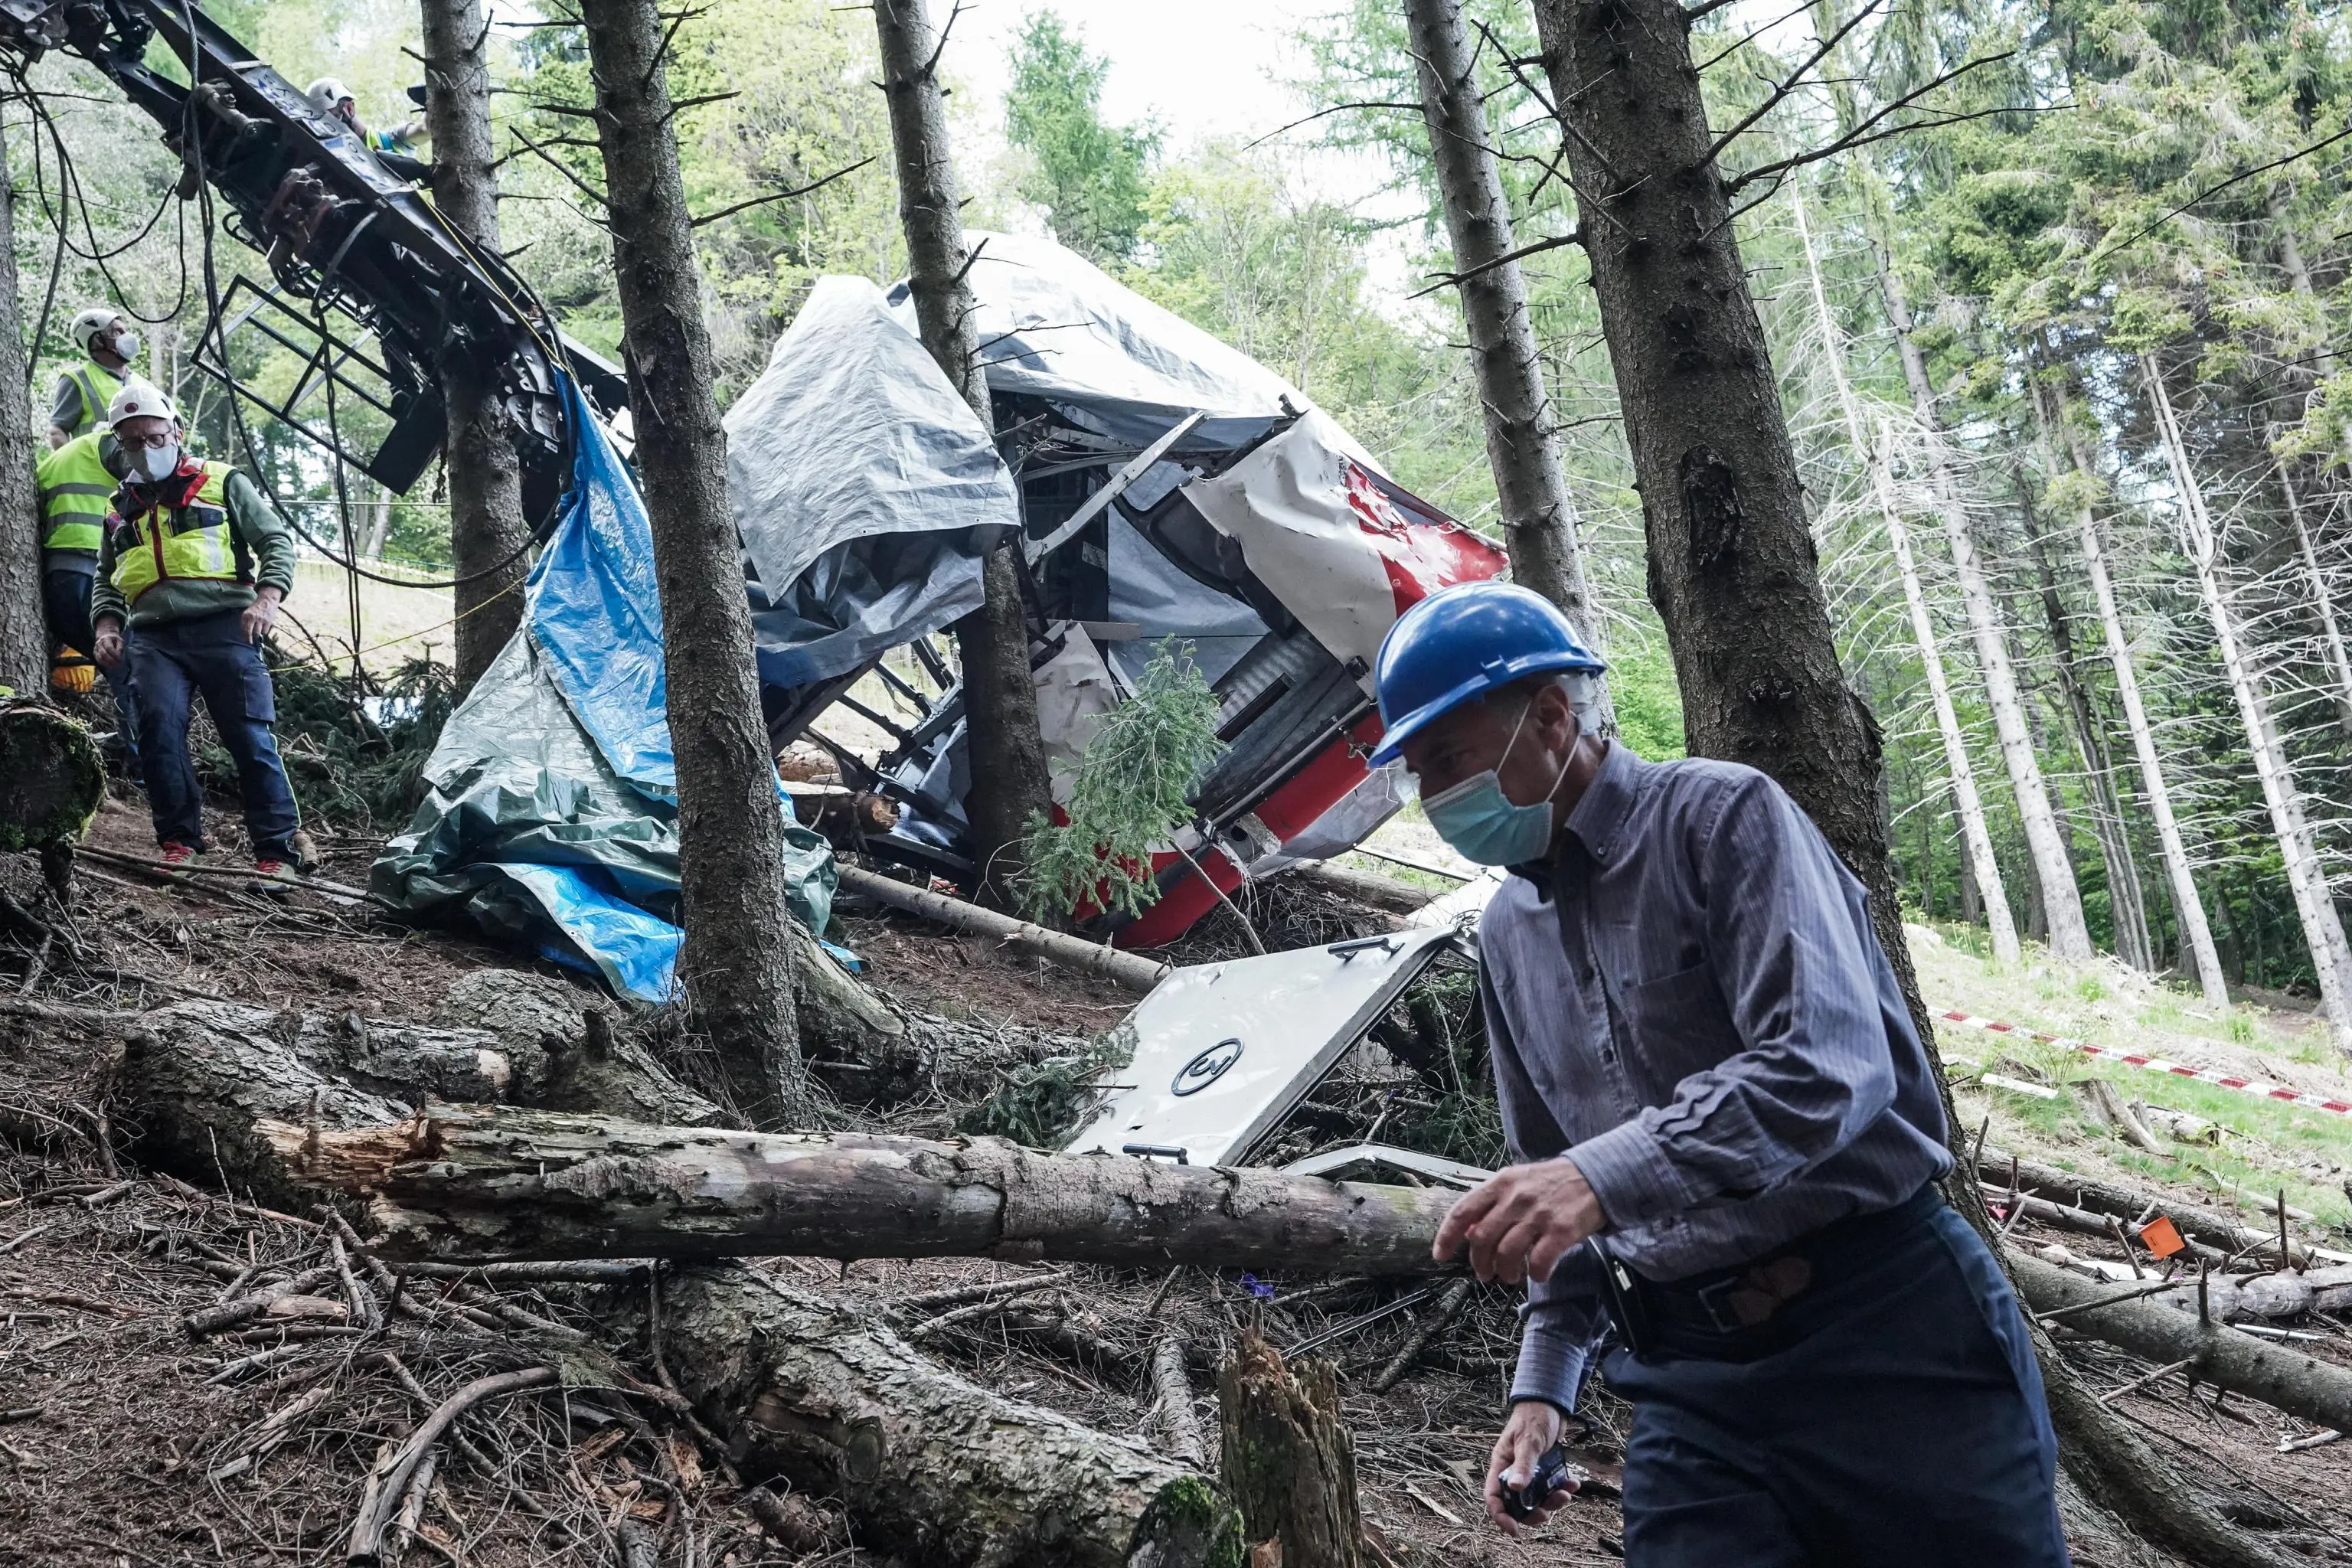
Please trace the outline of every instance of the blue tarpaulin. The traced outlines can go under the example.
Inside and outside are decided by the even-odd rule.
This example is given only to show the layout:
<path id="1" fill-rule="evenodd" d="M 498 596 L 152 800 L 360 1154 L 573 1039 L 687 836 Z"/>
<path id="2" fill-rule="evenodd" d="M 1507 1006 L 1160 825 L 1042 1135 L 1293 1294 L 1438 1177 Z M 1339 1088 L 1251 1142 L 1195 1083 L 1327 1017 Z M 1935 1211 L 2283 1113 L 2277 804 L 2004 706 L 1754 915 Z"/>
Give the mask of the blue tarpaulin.
<path id="1" fill-rule="evenodd" d="M 635 481 L 578 392 L 566 384 L 575 448 L 572 480 L 552 535 L 529 578 L 526 623 L 453 714 L 423 772 L 428 793 L 405 830 L 387 844 L 371 876 L 376 890 L 414 912 L 467 920 L 490 933 L 595 969 L 616 993 L 656 1003 L 671 995 L 678 944 L 676 774 L 667 724 L 661 619 L 649 525 Z M 824 932 L 838 873 L 822 837 L 787 821 L 785 870 L 791 911 L 814 932 Z"/>

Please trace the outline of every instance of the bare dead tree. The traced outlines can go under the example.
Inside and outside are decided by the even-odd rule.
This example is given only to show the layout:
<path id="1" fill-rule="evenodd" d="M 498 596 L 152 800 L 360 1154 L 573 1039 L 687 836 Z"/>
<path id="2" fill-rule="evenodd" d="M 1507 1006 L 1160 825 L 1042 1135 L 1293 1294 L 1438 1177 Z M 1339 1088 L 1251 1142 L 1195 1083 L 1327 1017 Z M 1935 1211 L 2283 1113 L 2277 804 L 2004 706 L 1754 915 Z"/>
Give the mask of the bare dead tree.
<path id="1" fill-rule="evenodd" d="M 46 690 L 49 647 L 42 598 L 41 525 L 34 483 L 34 459 L 26 350 L 18 319 L 13 195 L 0 179 L 0 685 L 29 696 Z M 5 166 L 5 145 L 0 145 L 0 166 Z"/>
<path id="2" fill-rule="evenodd" d="M 1523 274 L 1513 256 L 1517 248 L 1498 163 L 1476 80 L 1475 56 L 1460 0 L 1404 0 L 1433 163 L 1435 167 L 1485 417 L 1486 445 L 1514 578 L 1559 605 L 1594 648 L 1601 647 L 1599 616 L 1591 605 L 1579 548 L 1579 520 L 1567 485 Z"/>
<path id="3" fill-rule="evenodd" d="M 782 876 L 782 817 L 760 703 L 738 539 L 726 489 L 725 437 L 714 397 L 711 350 L 701 311 L 700 279 L 678 165 L 666 58 L 669 37 L 653 0 L 588 0 L 580 8 L 588 41 L 610 217 L 638 468 L 651 523 L 662 611 L 669 718 L 677 781 L 684 942 L 678 968 L 694 1020 L 711 1038 L 742 1108 L 762 1121 L 792 1117 L 806 1108 L 806 1082 L 797 1038 Z"/>
<path id="4" fill-rule="evenodd" d="M 460 689 L 469 688 L 513 637 L 521 618 L 527 563 L 521 552 L 530 528 L 524 513 L 512 419 L 495 385 L 488 359 L 472 352 L 467 333 L 454 333 L 439 367 L 446 411 L 446 466 L 455 572 L 455 668 Z M 433 191 L 436 211 L 461 237 L 488 255 L 499 252 L 499 229 L 486 42 L 488 26 L 478 0 L 421 0 L 427 120 L 433 143 Z"/>
<path id="5" fill-rule="evenodd" d="M 992 404 L 975 323 L 976 307 L 968 278 L 976 254 L 967 247 L 961 221 L 961 191 L 953 163 L 937 68 L 947 33 L 931 26 L 923 0 L 873 0 L 909 263 L 909 284 L 923 343 L 986 426 L 993 428 Z M 956 624 L 967 714 L 970 787 L 965 807 L 979 873 L 977 892 L 987 901 L 1009 905 L 1021 865 L 1021 844 L 1032 819 L 1049 809 L 1049 784 L 1029 655 L 1029 632 L 1014 554 L 1016 541 L 990 552 L 983 563 L 983 605 Z"/>

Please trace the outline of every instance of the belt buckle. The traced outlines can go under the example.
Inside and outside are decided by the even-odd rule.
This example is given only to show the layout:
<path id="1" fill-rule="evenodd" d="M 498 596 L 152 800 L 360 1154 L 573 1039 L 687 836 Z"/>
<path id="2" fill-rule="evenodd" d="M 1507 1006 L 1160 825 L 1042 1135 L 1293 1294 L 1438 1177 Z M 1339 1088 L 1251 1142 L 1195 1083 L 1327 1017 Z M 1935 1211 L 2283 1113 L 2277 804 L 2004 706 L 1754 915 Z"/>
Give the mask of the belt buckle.
<path id="1" fill-rule="evenodd" d="M 1727 1335 L 1738 1333 L 1753 1326 L 1741 1319 L 1731 1300 L 1732 1295 L 1746 1285 L 1743 1278 L 1736 1276 L 1698 1289 L 1695 1295 L 1713 1328 L 1718 1332 Z"/>

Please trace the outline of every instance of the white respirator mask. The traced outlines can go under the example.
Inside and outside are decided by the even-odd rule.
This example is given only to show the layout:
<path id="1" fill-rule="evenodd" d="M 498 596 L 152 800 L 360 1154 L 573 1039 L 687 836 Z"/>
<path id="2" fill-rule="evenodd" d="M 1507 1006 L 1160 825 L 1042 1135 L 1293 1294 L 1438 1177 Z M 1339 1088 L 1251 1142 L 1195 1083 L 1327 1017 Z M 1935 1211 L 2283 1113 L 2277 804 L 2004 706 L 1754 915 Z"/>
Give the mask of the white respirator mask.
<path id="1" fill-rule="evenodd" d="M 135 331 L 125 330 L 115 334 L 113 345 L 114 352 L 126 362 L 135 359 L 143 344 L 142 339 Z"/>
<path id="2" fill-rule="evenodd" d="M 181 449 L 177 442 L 162 447 L 146 447 L 142 449 L 142 458 L 146 476 L 152 480 L 159 481 L 171 476 L 179 467 L 181 460 Z"/>

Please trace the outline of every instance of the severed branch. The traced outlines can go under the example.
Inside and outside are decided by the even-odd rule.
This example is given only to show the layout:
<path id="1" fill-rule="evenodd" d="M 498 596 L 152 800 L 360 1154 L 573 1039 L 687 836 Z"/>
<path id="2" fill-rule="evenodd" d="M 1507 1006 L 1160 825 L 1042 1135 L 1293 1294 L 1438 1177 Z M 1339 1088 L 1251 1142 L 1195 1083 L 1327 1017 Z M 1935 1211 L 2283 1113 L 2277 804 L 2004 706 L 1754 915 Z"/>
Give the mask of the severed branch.
<path id="1" fill-rule="evenodd" d="M 1759 178 L 1776 176 L 1839 153 L 1916 130 L 1935 128 L 2006 113 L 2035 113 L 2071 110 L 2075 105 L 2004 106 L 1941 115 L 1879 129 L 1887 118 L 1916 103 L 1925 95 L 1956 80 L 1971 70 L 2013 58 L 2014 50 L 1977 58 L 1886 104 L 1831 142 L 1820 147 L 1750 168 L 1725 181 L 1726 193 L 1734 193 Z"/>
<path id="2" fill-rule="evenodd" d="M 1468 268 L 1444 275 L 1435 283 L 1408 297 L 1417 299 L 1449 287 L 1454 287 L 1496 268 L 1546 251 L 1582 243 L 1583 236 L 1580 227 L 1566 234 L 1528 243 Z"/>
<path id="3" fill-rule="evenodd" d="M 806 184 L 783 191 L 753 197 L 736 203 L 712 213 L 693 217 L 689 221 L 689 227 L 700 227 L 750 208 L 771 203 L 793 199 L 808 195 L 861 170 L 876 162 L 873 155 Z"/>
<path id="4" fill-rule="evenodd" d="M 484 1400 L 556 1383 L 559 1374 L 553 1367 L 536 1367 L 479 1378 L 459 1389 L 426 1417 L 393 1455 L 375 1487 L 354 1521 L 343 1560 L 353 1568 L 374 1568 L 387 1560 L 384 1538 L 401 1514 L 404 1502 L 436 1444 L 464 1412 Z"/>
<path id="5" fill-rule="evenodd" d="M 1853 16 L 1840 26 L 1835 32 L 1822 40 L 1814 52 L 1782 81 L 1776 85 L 1764 100 L 1726 132 L 1717 138 L 1701 159 L 1701 167 L 1714 163 L 1727 146 L 1784 101 L 1800 80 L 1832 51 L 1859 24 L 1879 7 L 1884 0 L 1864 0 Z"/>

